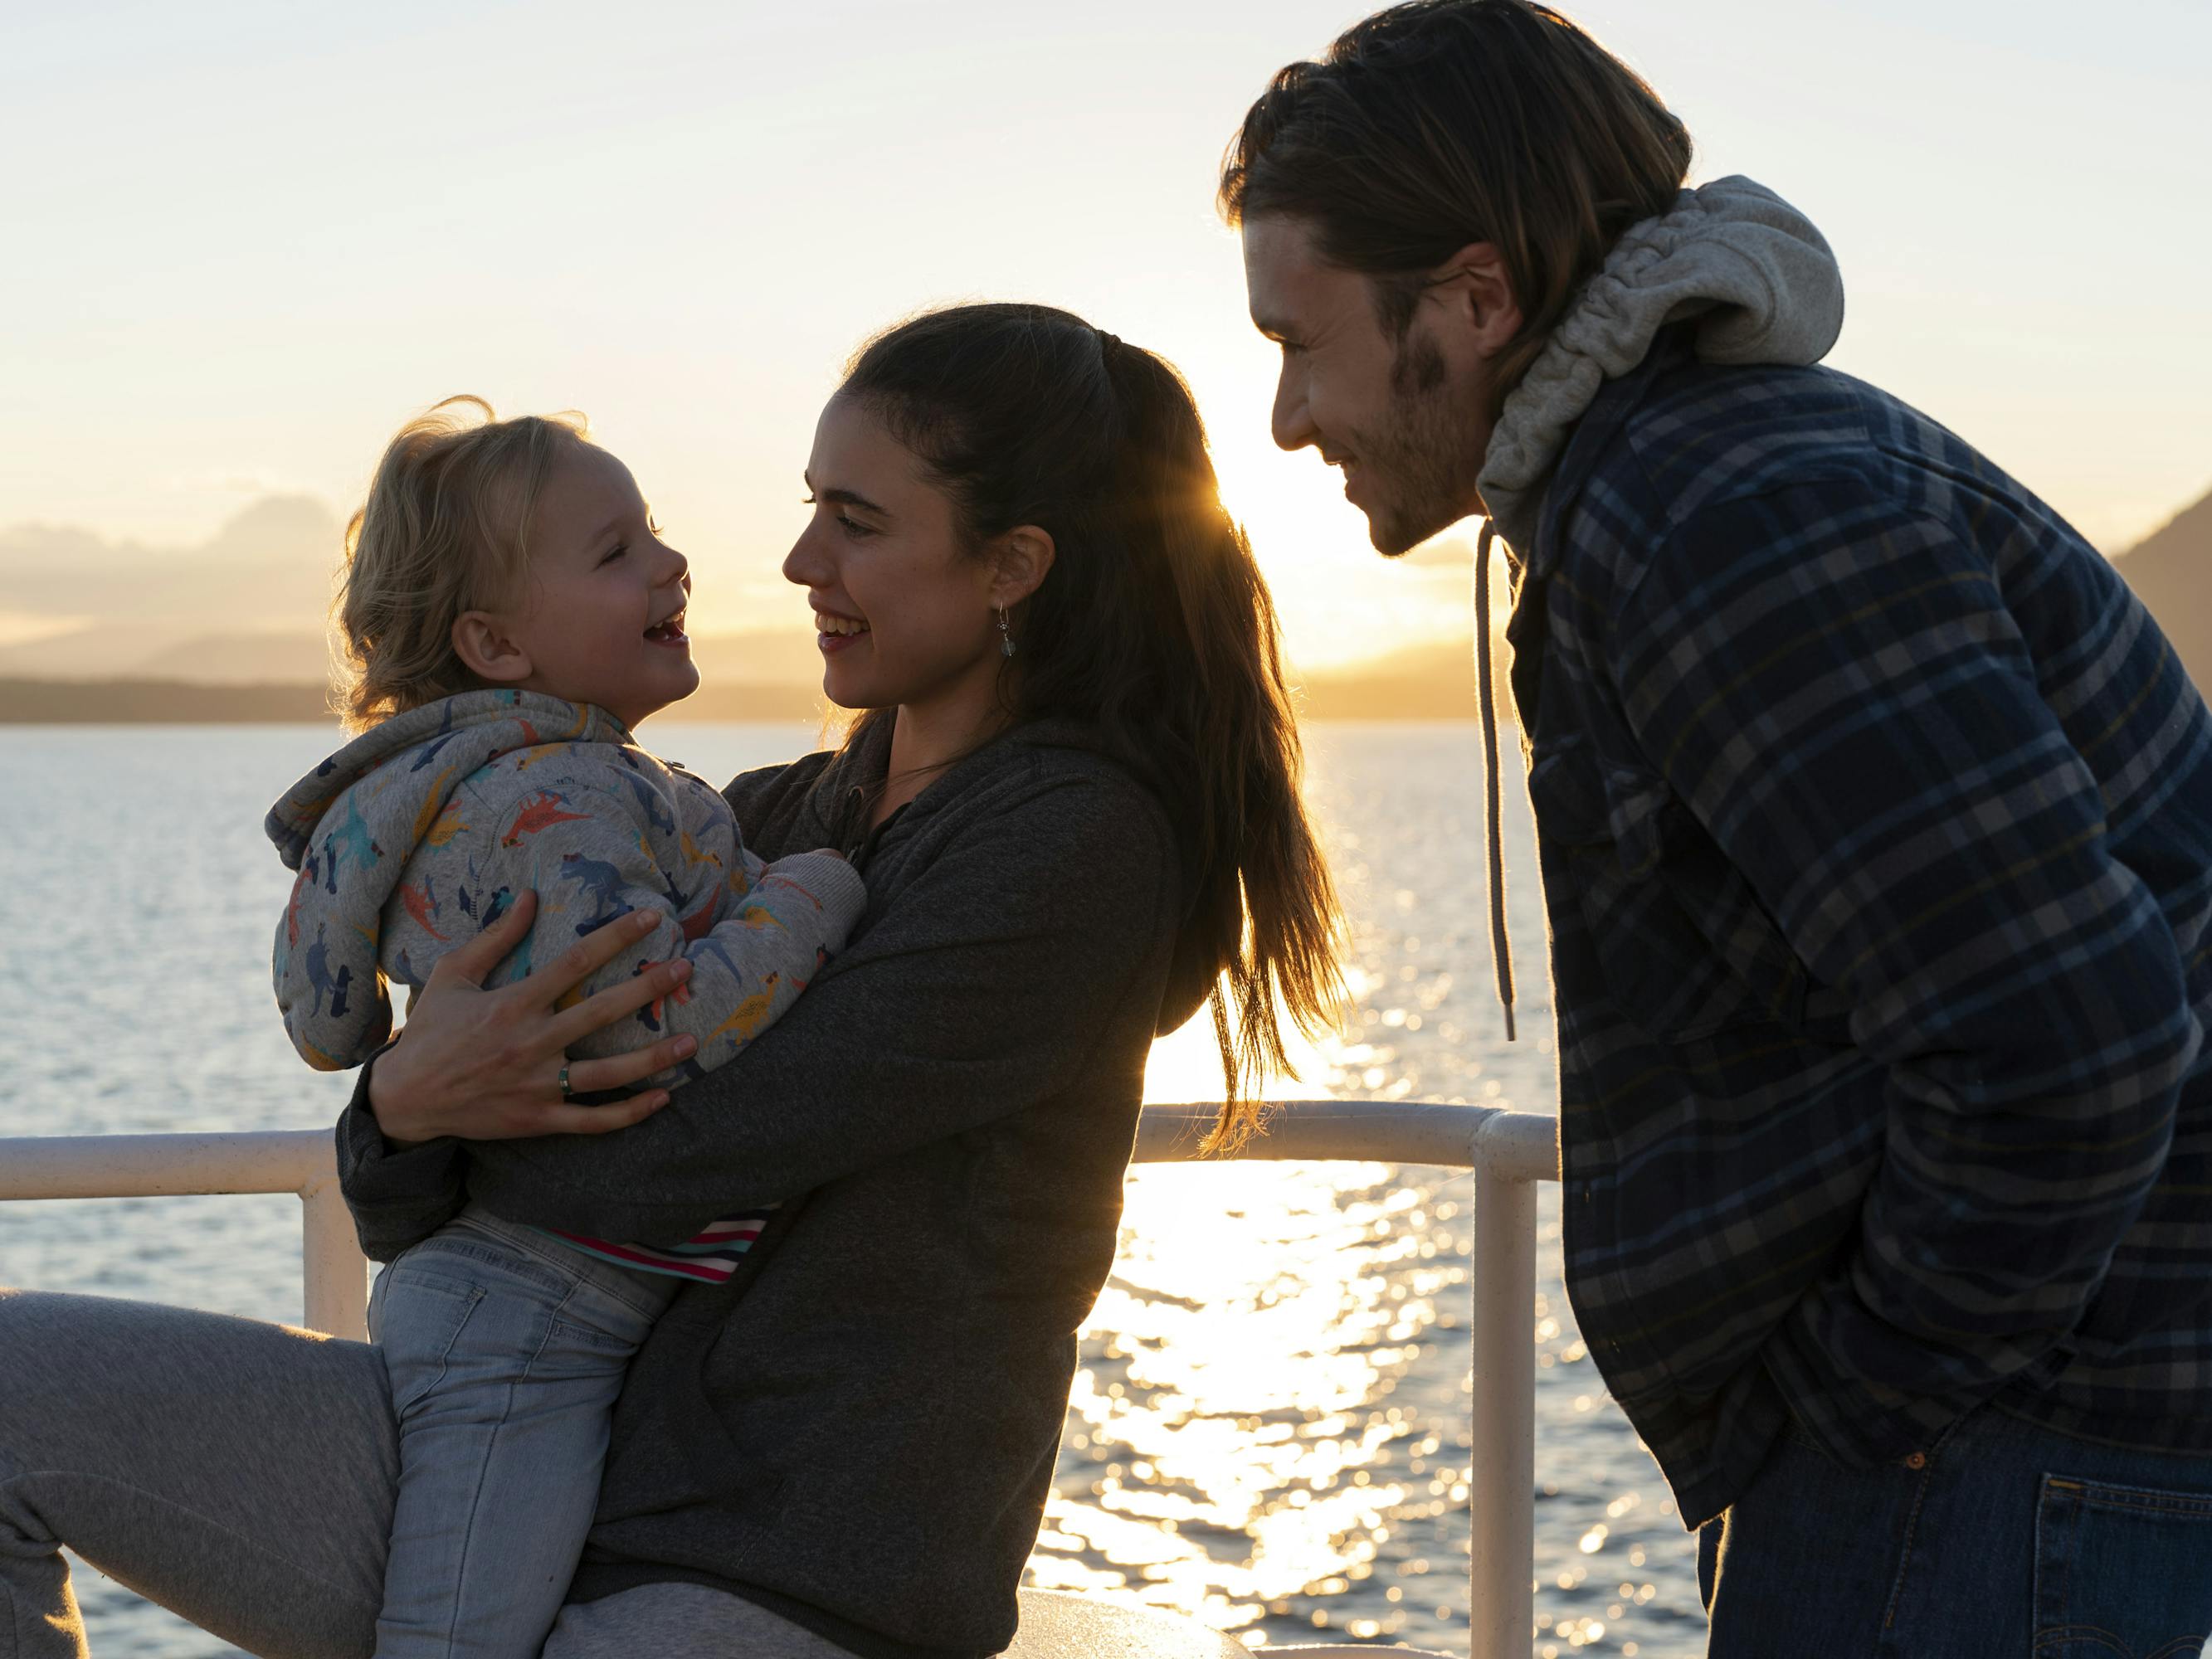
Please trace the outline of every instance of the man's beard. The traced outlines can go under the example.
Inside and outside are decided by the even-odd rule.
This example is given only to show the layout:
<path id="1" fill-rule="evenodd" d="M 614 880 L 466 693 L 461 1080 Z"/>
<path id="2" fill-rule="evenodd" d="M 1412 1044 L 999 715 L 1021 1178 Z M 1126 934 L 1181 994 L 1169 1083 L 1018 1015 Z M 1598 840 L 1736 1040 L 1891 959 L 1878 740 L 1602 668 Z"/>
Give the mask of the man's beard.
<path id="1" fill-rule="evenodd" d="M 1428 335 L 1410 331 L 1391 365 L 1391 409 L 1383 427 L 1348 434 L 1373 500 L 1367 510 L 1371 544 L 1386 556 L 1401 556 L 1475 510 L 1475 483 L 1483 457 L 1479 411 L 1480 389 L 1455 394 L 1441 350 Z"/>

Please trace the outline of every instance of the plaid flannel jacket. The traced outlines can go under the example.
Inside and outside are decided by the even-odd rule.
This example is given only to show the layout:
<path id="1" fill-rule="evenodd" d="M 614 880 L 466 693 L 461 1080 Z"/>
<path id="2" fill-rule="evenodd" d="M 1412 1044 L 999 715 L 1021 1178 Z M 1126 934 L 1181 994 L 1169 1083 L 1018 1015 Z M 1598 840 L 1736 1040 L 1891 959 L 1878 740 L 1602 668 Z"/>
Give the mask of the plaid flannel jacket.
<path id="1" fill-rule="evenodd" d="M 1569 443 L 1516 581 L 1512 670 L 1539 833 L 1558 1010 L 1566 1284 L 1591 1353 L 1695 1526 L 1733 1501 L 1790 1419 L 1850 1466 L 1905 1457 L 1984 1401 L 2071 1434 L 2154 1448 L 2212 1449 L 2212 718 L 2162 635 L 2110 565 L 2049 508 L 1948 432 L 1881 392 L 1830 370 L 1701 366 L 1673 330 L 1638 370 L 1605 388 Z"/>

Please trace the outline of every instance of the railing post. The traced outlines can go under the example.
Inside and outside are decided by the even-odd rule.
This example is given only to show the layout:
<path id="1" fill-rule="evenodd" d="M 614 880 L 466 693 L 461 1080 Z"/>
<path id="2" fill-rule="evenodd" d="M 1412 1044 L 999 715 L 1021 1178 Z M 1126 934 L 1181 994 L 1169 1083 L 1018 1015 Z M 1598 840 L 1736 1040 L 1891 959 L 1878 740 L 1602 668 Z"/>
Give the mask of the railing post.
<path id="1" fill-rule="evenodd" d="M 355 1340 L 367 1340 L 368 1264 L 358 1246 L 352 1223 L 334 1171 L 305 1184 L 299 1191 L 303 1208 L 304 1323 L 307 1328 Z"/>
<path id="2" fill-rule="evenodd" d="M 1509 1178 L 1497 1171 L 1476 1136 L 1474 1243 L 1471 1270 L 1470 1659 L 1528 1659 L 1533 1638 L 1534 1426 L 1536 1194 L 1534 1182 Z"/>

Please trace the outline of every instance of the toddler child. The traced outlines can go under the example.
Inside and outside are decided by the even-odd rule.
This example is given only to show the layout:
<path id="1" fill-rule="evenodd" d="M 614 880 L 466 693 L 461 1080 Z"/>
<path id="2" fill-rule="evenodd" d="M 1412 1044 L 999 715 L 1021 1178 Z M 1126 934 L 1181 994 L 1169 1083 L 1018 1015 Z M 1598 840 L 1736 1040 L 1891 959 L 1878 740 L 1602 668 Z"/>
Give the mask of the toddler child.
<path id="1" fill-rule="evenodd" d="M 309 1063 L 326 1070 L 362 1064 L 390 1032 L 389 980 L 419 988 L 441 956 L 491 922 L 526 888 L 541 896 L 532 933 L 492 982 L 526 975 L 532 957 L 641 909 L 659 921 L 580 995 L 681 955 L 692 964 L 688 983 L 635 1016 L 653 1035 L 688 1035 L 696 1049 L 653 1083 L 672 1087 L 725 1061 L 781 1015 L 858 919 L 866 896 L 859 876 L 833 852 L 803 853 L 766 866 L 744 850 L 730 807 L 713 787 L 639 748 L 630 728 L 696 687 L 683 623 L 691 581 L 683 556 L 664 544 L 626 468 L 566 420 L 496 420 L 480 399 L 453 399 L 403 429 L 387 449 L 349 534 L 340 620 L 354 675 L 347 713 L 359 736 L 294 786 L 269 813 L 268 833 L 298 877 L 276 933 L 273 972 L 287 1030 Z M 731 1216 L 681 1243 L 617 1242 L 517 1226 L 473 1206 L 386 1267 L 374 1287 L 370 1329 L 386 1358 L 399 1428 L 400 1480 L 377 1649 L 380 1659 L 536 1656 L 556 1615 L 592 1519 L 611 1408 L 629 1358 L 681 1283 L 724 1280 L 764 1224 L 761 1214 Z M 625 1052 L 641 1040 L 624 1021 L 575 1045 L 577 1055 Z"/>

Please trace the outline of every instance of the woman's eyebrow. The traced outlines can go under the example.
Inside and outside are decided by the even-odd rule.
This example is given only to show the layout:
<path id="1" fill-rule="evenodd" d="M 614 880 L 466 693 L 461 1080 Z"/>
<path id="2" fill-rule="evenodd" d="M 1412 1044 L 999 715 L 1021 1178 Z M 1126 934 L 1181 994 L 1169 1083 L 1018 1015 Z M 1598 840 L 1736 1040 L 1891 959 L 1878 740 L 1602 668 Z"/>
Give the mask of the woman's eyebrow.
<path id="1" fill-rule="evenodd" d="M 858 508 L 886 519 L 894 516 L 881 505 L 852 490 L 834 487 L 816 489 L 810 476 L 803 475 L 804 480 L 818 501 L 830 504 Z"/>

